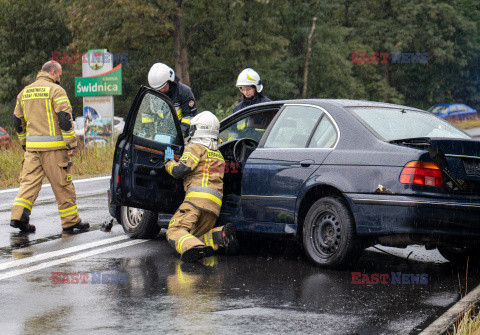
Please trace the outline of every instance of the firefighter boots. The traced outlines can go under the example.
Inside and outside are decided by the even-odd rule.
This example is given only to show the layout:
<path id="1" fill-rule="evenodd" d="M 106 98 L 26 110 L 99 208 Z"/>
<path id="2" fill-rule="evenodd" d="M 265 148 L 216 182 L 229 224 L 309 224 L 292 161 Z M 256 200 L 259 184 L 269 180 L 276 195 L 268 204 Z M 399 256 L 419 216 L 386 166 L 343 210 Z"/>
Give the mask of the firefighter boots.
<path id="1" fill-rule="evenodd" d="M 213 255 L 213 248 L 208 246 L 200 245 L 199 246 L 195 246 L 187 250 L 181 254 L 180 259 L 184 262 L 192 262 L 196 261 L 205 257 L 208 257 Z"/>
<path id="2" fill-rule="evenodd" d="M 19 228 L 21 232 L 26 232 L 30 233 L 35 232 L 36 228 L 35 226 L 23 221 L 17 220 L 11 220 L 10 225 L 11 227 L 15 228 Z"/>
<path id="3" fill-rule="evenodd" d="M 238 253 L 239 249 L 239 243 L 236 237 L 236 226 L 230 223 L 224 225 L 222 230 L 213 234 L 213 238 L 216 244 L 217 244 L 224 248 L 226 254 L 231 255 Z"/>
<path id="4" fill-rule="evenodd" d="M 82 223 L 81 221 L 76 224 L 72 226 L 67 228 L 63 228 L 63 231 L 68 233 L 69 231 L 70 233 L 73 232 L 75 228 L 76 229 L 80 231 L 82 231 L 86 230 L 90 227 L 89 223 Z"/>

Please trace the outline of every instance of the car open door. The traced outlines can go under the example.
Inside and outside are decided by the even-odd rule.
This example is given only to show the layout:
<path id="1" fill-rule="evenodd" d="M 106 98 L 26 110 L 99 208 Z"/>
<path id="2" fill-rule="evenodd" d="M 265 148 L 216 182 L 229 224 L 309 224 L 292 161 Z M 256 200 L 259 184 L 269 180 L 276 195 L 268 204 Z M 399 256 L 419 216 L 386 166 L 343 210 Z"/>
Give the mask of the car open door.
<path id="1" fill-rule="evenodd" d="M 111 184 L 111 202 L 114 204 L 152 210 L 167 213 L 173 213 L 183 200 L 184 196 L 182 181 L 169 176 L 164 167 L 164 152 L 166 147 L 172 147 L 177 160 L 184 150 L 184 142 L 179 121 L 171 100 L 166 96 L 148 87 L 142 87 L 138 93 L 131 107 L 123 132 L 118 139 L 115 150 Z"/>

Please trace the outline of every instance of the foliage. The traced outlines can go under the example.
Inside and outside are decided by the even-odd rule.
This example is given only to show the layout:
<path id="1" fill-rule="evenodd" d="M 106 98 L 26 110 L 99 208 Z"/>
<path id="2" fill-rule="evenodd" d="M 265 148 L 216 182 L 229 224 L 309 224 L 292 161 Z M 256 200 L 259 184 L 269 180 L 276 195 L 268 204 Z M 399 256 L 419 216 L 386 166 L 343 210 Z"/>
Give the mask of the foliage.
<path id="1" fill-rule="evenodd" d="M 70 53 L 105 48 L 114 53 L 128 53 L 128 62 L 123 64 L 123 95 L 115 98 L 115 114 L 125 117 L 140 85 L 145 84 L 149 67 L 156 62 L 163 62 L 172 67 L 183 61 L 174 54 L 175 18 L 182 17 L 185 33 L 184 40 L 178 42 L 188 50 L 188 72 L 199 110 L 211 110 L 222 118 L 240 101 L 241 96 L 234 84 L 239 72 L 246 67 L 252 67 L 261 75 L 266 96 L 274 100 L 299 98 L 303 89 L 307 40 L 315 16 L 316 22 L 308 71 L 308 98 L 350 98 L 401 103 L 425 109 L 437 102 L 463 102 L 475 108 L 480 107 L 480 5 L 470 0 L 372 0 L 367 2 L 344 0 L 321 1 L 315 0 L 176 0 L 45 0 L 36 2 L 0 0 L 0 45 L 3 51 L 0 55 L 0 113 L 11 113 L 15 95 L 34 75 L 54 50 Z M 82 113 L 82 99 L 74 96 L 74 77 L 81 75 L 81 63 L 64 64 L 63 85 L 71 100 L 76 116 Z M 387 62 L 354 63 L 352 57 L 353 50 L 369 55 L 373 53 L 389 53 Z M 393 62 L 393 52 L 428 54 L 427 63 Z"/>
<path id="2" fill-rule="evenodd" d="M 56 50 L 71 42 L 71 34 L 67 28 L 66 14 L 58 3 L 52 0 L 37 1 L 17 0 L 0 0 L 0 50 L 3 50 L 0 54 L 0 103 L 7 105 L 7 109 L 1 109 L 0 113 L 13 113 L 16 96 L 23 87 L 34 80 L 41 67 L 49 58 L 52 50 Z"/>

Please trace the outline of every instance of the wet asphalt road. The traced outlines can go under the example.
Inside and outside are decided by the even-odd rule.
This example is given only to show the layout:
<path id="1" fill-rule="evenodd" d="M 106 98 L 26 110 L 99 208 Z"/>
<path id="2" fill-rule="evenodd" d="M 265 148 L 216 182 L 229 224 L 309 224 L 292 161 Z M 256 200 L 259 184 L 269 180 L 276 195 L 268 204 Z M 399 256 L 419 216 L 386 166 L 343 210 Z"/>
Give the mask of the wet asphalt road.
<path id="1" fill-rule="evenodd" d="M 412 247 L 407 249 L 381 248 L 391 254 L 382 253 L 372 248 L 365 251 L 358 264 L 348 271 L 334 271 L 316 268 L 307 261 L 300 250 L 290 243 L 244 237 L 242 252 L 237 256 L 218 255 L 194 264 L 183 264 L 161 234 L 156 240 L 129 240 L 118 224 L 108 233 L 99 229 L 109 218 L 106 202 L 107 179 L 76 184 L 79 212 L 83 219 L 93 224 L 91 231 L 74 235 L 61 234 L 60 222 L 51 190 L 44 187 L 32 213 L 32 221 L 37 227 L 37 233 L 26 236 L 16 233 L 8 226 L 10 211 L 16 192 L 0 192 L 0 322 L 0 334 L 80 334 L 91 333 L 108 334 L 129 333 L 194 334 L 416 334 L 428 325 L 465 294 L 465 271 L 454 267 L 440 256 L 436 250 L 427 251 L 422 247 Z M 352 284 L 352 272 L 389 274 L 388 284 Z M 425 284 L 392 283 L 392 272 L 428 276 Z M 477 269 L 468 272 L 468 291 L 479 283 L 480 273 Z"/>

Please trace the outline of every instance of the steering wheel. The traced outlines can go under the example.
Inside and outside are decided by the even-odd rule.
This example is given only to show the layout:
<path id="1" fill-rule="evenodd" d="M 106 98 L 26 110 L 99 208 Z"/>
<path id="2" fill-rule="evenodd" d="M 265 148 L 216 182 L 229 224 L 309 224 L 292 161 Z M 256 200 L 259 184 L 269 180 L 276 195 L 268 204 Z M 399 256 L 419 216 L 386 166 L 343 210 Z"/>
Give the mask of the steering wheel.
<path id="1" fill-rule="evenodd" d="M 243 138 L 245 139 L 241 139 L 236 142 L 233 148 L 233 152 L 234 160 L 235 162 L 240 163 L 246 161 L 249 155 L 257 148 L 259 143 L 256 141 L 252 139 L 248 138 Z"/>

